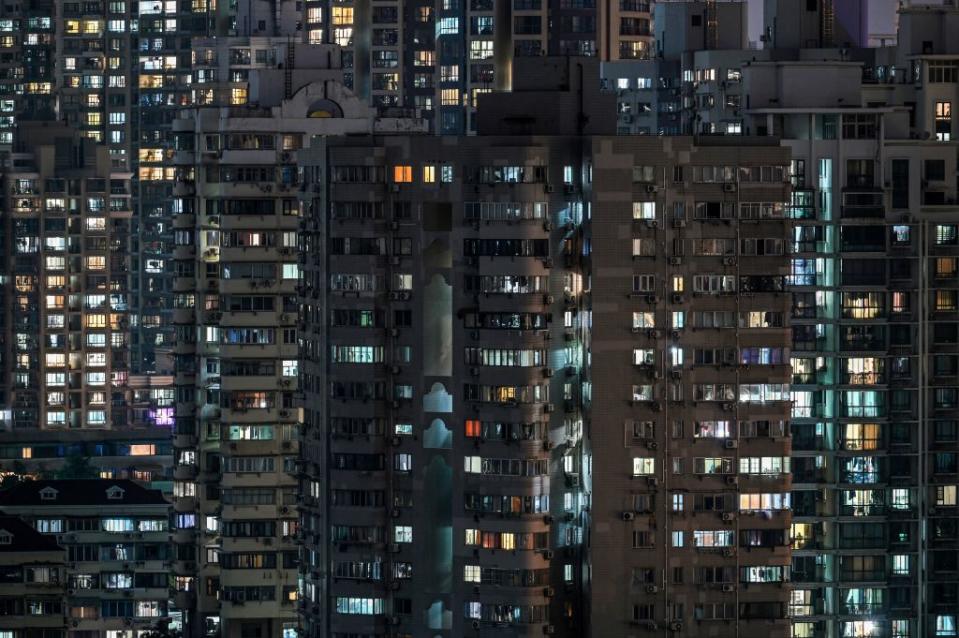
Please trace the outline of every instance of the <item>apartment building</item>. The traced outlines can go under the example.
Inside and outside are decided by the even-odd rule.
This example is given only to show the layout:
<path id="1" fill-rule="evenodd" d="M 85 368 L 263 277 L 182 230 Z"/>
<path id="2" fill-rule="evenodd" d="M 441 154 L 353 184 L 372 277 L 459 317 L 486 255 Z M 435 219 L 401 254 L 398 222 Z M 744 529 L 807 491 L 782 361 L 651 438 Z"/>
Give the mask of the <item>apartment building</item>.
<path id="1" fill-rule="evenodd" d="M 298 587 L 296 538 L 298 529 L 296 469 L 299 411 L 293 399 L 298 387 L 298 232 L 305 181 L 297 158 L 321 136 L 365 133 L 426 132 L 425 122 L 381 116 L 343 87 L 339 48 L 326 45 L 298 45 L 280 38 L 200 42 L 196 56 L 213 61 L 245 57 L 273 61 L 249 72 L 249 105 L 230 107 L 210 106 L 187 111 L 173 124 L 178 150 L 174 160 L 178 180 L 175 192 L 176 279 L 173 317 L 176 331 L 175 534 L 184 597 L 194 598 L 187 636 L 287 638 L 296 635 Z M 209 86 L 212 95 L 230 96 L 236 85 Z M 296 57 L 295 70 L 283 63 Z"/>
<path id="2" fill-rule="evenodd" d="M 21 3 L 0 5 L 0 150 L 7 153 L 12 149 L 16 129 L 22 114 L 52 117 L 54 110 L 54 91 L 55 29 L 54 25 L 55 3 L 51 0 L 27 0 Z"/>
<path id="3" fill-rule="evenodd" d="M 137 85 L 137 124 L 130 148 L 136 153 L 137 194 L 136 233 L 131 242 L 133 279 L 131 283 L 136 322 L 131 331 L 136 372 L 169 374 L 173 371 L 172 350 L 175 335 L 172 327 L 174 270 L 173 204 L 174 169 L 170 166 L 174 150 L 171 127 L 179 109 L 191 106 L 191 84 L 202 84 L 207 78 L 192 73 L 192 38 L 227 34 L 230 4 L 199 0 L 190 3 L 144 0 L 138 3 L 137 24 L 140 45 L 125 63 Z"/>
<path id="4" fill-rule="evenodd" d="M 801 2 L 790 0 L 764 0 L 764 28 L 763 41 L 770 43 L 774 49 L 807 49 L 841 47 L 866 47 L 869 41 L 869 10 L 871 3 L 866 0 L 808 0 Z"/>
<path id="5" fill-rule="evenodd" d="M 173 233 L 173 140 L 170 127 L 179 109 L 212 104 L 209 83 L 231 83 L 225 103 L 238 106 L 247 102 L 246 77 L 251 69 L 274 61 L 240 57 L 227 61 L 212 61 L 193 52 L 198 39 L 283 37 L 295 42 L 339 44 L 347 49 L 345 83 L 378 108 L 415 108 L 436 121 L 435 130 L 447 133 L 476 130 L 473 118 L 478 94 L 511 86 L 510 60 L 547 53 L 600 55 L 607 59 L 647 58 L 651 47 L 650 1 L 622 0 L 600 11 L 589 3 L 541 2 L 494 3 L 490 0 L 472 0 L 467 4 L 395 2 L 387 3 L 275 0 L 234 3 L 199 0 L 188 3 L 163 0 L 58 3 L 47 0 L 26 0 L 0 8 L 0 149 L 12 147 L 18 122 L 33 119 L 62 119 L 80 130 L 85 137 L 107 145 L 114 169 L 132 171 L 137 177 L 133 193 L 135 215 L 131 221 L 131 344 L 133 372 L 169 374 L 172 370 Z M 296 60 L 281 61 L 292 69 Z"/>
<path id="6" fill-rule="evenodd" d="M 31 465 L 33 443 L 49 442 L 54 435 L 65 457 L 72 447 L 110 441 L 119 445 L 137 438 L 136 434 L 113 435 L 104 433 L 129 431 L 132 413 L 128 386 L 129 364 L 129 259 L 126 248 L 132 214 L 130 173 L 113 169 L 108 147 L 98 144 L 69 127 L 53 123 L 20 126 L 20 140 L 4 173 L 4 286 L 3 419 L 5 445 L 22 444 L 19 455 L 11 455 Z M 142 426 L 153 438 L 169 437 L 169 428 L 158 432 L 150 423 Z M 159 466 L 161 452 L 155 448 L 143 460 Z M 118 469 L 108 465 L 102 471 Z"/>
<path id="7" fill-rule="evenodd" d="M 48 0 L 27 0 L 0 8 L 0 67 L 3 77 L 0 83 L 0 149 L 10 152 L 19 122 L 37 119 L 62 120 L 81 130 L 83 135 L 108 146 L 114 169 L 130 170 L 129 151 L 134 84 L 128 81 L 136 3 L 132 2 L 52 2 Z"/>
<path id="8" fill-rule="evenodd" d="M 782 142 L 792 150 L 791 180 L 794 188 L 789 214 L 796 222 L 789 287 L 793 293 L 792 426 L 794 441 L 794 586 L 791 603 L 795 631 L 801 635 L 938 636 L 955 622 L 956 568 L 942 551 L 956 542 L 954 497 L 956 439 L 950 430 L 955 407 L 952 351 L 955 243 L 950 239 L 956 216 L 956 143 L 918 140 L 910 132 L 908 109 L 892 106 L 837 108 L 824 99 L 817 107 L 791 111 L 787 102 L 754 104 L 753 126 L 793 132 Z M 844 73 L 847 100 L 858 99 L 860 68 Z M 799 83 L 809 68 L 780 67 L 782 81 Z"/>
<path id="9" fill-rule="evenodd" d="M 613 120 L 594 119 L 554 94 L 555 110 L 522 125 L 533 135 L 495 135 L 546 95 L 536 90 L 483 101 L 480 135 L 471 138 L 417 137 L 333 139 L 301 156 L 314 198 L 303 223 L 303 413 L 301 507 L 304 636 L 397 635 L 634 635 L 669 630 L 698 635 L 752 630 L 786 636 L 789 565 L 788 312 L 785 204 L 788 200 L 788 152 L 773 141 L 630 138 L 607 135 Z M 549 128 L 574 131 L 570 136 L 538 135 Z M 584 121 L 597 135 L 575 135 Z"/>
<path id="10" fill-rule="evenodd" d="M 125 636 L 138 635 L 178 617 L 178 612 L 168 605 L 170 579 L 168 531 L 170 505 L 158 491 L 150 490 L 132 481 L 95 479 L 68 481 L 25 481 L 0 492 L 0 507 L 6 515 L 21 518 L 43 537 L 33 542 L 44 554 L 25 553 L 19 561 L 29 556 L 37 562 L 23 567 L 24 582 L 35 583 L 19 590 L 25 598 L 24 623 L 16 628 L 25 636 L 78 638 L 82 636 Z M 18 532 L 0 525 L 16 539 Z"/>
<path id="11" fill-rule="evenodd" d="M 605 61 L 602 66 L 601 87 L 617 94 L 617 130 L 618 134 L 659 135 L 674 135 L 724 131 L 709 130 L 707 124 L 696 120 L 696 104 L 689 88 L 693 77 L 684 70 L 696 67 L 690 59 L 692 55 L 719 55 L 726 51 L 733 51 L 736 61 L 744 60 L 748 46 L 748 4 L 741 0 L 732 0 L 723 2 L 685 1 L 660 2 L 655 8 L 654 18 L 656 55 L 646 60 Z"/>
<path id="12" fill-rule="evenodd" d="M 785 251 L 791 224 L 782 212 L 788 197 L 788 152 L 773 141 L 747 137 L 732 144 L 720 139 L 648 144 L 626 137 L 607 151 L 594 149 L 592 189 L 597 201 L 585 238 L 591 245 L 588 390 L 591 394 L 587 462 L 591 464 L 589 582 L 591 636 L 624 635 L 639 627 L 700 635 L 761 631 L 766 635 L 790 635 L 786 614 L 790 565 L 789 320 L 790 298 L 785 291 L 788 263 Z M 610 192 L 633 190 L 633 203 L 601 204 Z M 632 216 L 633 233 L 623 233 Z M 622 423 L 622 439 L 613 430 Z"/>
<path id="13" fill-rule="evenodd" d="M 147 75 L 150 69 L 178 68 L 178 55 L 163 56 L 165 46 L 178 47 L 184 43 L 178 26 L 192 23 L 169 15 L 157 25 L 153 15 L 167 9 L 173 14 L 178 3 L 157 1 L 55 2 L 48 0 L 26 0 L 0 8 L 0 151 L 11 152 L 22 123 L 38 120 L 67 122 L 85 138 L 107 147 L 110 165 L 117 172 L 137 172 L 138 161 L 162 163 L 162 155 L 151 150 L 150 140 L 158 139 L 154 124 L 164 119 L 157 107 L 167 110 L 179 103 L 171 93 L 178 80 L 186 84 L 189 68 L 189 38 L 184 45 L 186 74 L 165 76 Z M 135 230 L 144 229 L 142 243 L 138 231 L 128 238 L 134 256 L 131 262 L 135 274 L 141 271 L 138 254 L 142 245 L 148 256 L 143 261 L 144 270 L 152 268 L 149 274 L 132 278 L 133 293 L 147 290 L 143 323 L 148 329 L 145 370 L 152 370 L 153 348 L 161 318 L 149 309 L 161 304 L 150 296 L 162 293 L 163 285 L 156 276 L 165 262 L 162 257 L 149 251 L 163 252 L 157 235 L 162 234 L 163 222 L 154 219 L 156 211 L 139 223 L 139 212 L 130 222 Z M 141 325 L 139 295 L 134 299 L 133 328 Z M 151 172 L 147 172 L 139 176 L 146 182 L 143 191 L 149 201 Z M 141 336 L 133 329 L 137 347 Z M 141 194 L 139 188 L 131 194 L 136 198 Z M 171 92 L 150 91 L 164 87 Z M 139 365 L 140 355 L 133 360 Z"/>
<path id="14" fill-rule="evenodd" d="M 239 106 L 254 103 L 247 80 L 260 68 L 275 69 L 285 65 L 292 75 L 299 62 L 293 57 L 296 43 L 303 41 L 301 2 L 290 0 L 262 0 L 234 3 L 199 0 L 190 3 L 142 1 L 139 10 L 140 51 L 136 61 L 140 90 L 139 173 L 139 235 L 133 251 L 139 258 L 137 291 L 139 325 L 136 335 L 141 371 L 172 372 L 175 334 L 173 329 L 175 268 L 174 220 L 182 211 L 175 208 L 178 200 L 172 190 L 177 178 L 172 165 L 176 137 L 171 127 L 181 109 L 220 105 Z M 275 51 L 269 45 L 263 46 L 263 39 L 273 37 L 289 41 L 288 58 L 258 57 Z M 232 43 L 218 48 L 212 44 L 217 41 Z M 213 86 L 218 86 L 223 93 L 215 94 Z"/>
<path id="15" fill-rule="evenodd" d="M 956 568 L 948 554 L 955 544 L 955 455 L 952 350 L 955 245 L 951 237 L 957 210 L 953 105 L 957 100 L 957 49 L 946 34 L 956 27 L 959 11 L 952 3 L 936 6 L 915 4 L 899 8 L 900 45 L 881 49 L 691 50 L 678 55 L 682 126 L 707 134 L 775 136 L 791 151 L 789 216 L 794 222 L 787 287 L 793 296 L 792 386 L 793 558 L 790 611 L 794 636 L 941 636 L 953 631 L 956 621 Z M 619 102 L 648 101 L 650 92 L 625 85 Z M 618 126 L 625 132 L 637 131 L 621 115 Z M 609 84 L 631 81 L 625 74 L 611 76 Z M 659 113 L 650 114 L 652 131 Z"/>
<path id="16" fill-rule="evenodd" d="M 374 106 L 397 106 L 417 108 L 432 121 L 433 131 L 443 134 L 474 132 L 477 95 L 495 90 L 508 90 L 512 83 L 511 63 L 514 59 L 550 55 L 594 56 L 611 60 L 648 58 L 652 49 L 651 2 L 644 0 L 624 0 L 600 3 L 551 0 L 519 0 L 515 2 L 495 2 L 491 0 L 466 0 L 462 2 L 402 1 L 379 2 L 307 0 L 304 4 L 307 41 L 337 44 L 345 48 L 346 84 L 362 97 L 368 97 Z"/>
<path id="17" fill-rule="evenodd" d="M 65 572 L 65 551 L 54 538 L 40 533 L 17 517 L 0 515 L 0 572 L 3 576 L 0 586 L 0 603 L 4 612 L 0 617 L 0 631 L 11 638 L 64 638 L 66 634 L 66 623 L 64 617 L 64 601 L 66 585 Z"/>

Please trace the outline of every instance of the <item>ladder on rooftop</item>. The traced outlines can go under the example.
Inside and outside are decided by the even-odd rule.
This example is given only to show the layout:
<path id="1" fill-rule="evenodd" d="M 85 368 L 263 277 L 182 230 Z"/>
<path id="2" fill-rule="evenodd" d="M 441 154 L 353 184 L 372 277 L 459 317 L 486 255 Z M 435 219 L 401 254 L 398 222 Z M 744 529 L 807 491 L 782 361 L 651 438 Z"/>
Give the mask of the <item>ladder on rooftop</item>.
<path id="1" fill-rule="evenodd" d="M 821 47 L 830 47 L 834 46 L 834 23 L 835 19 L 834 0 L 822 0 L 821 15 L 821 28 L 822 38 Z"/>
<path id="2" fill-rule="evenodd" d="M 706 28 L 705 35 L 706 42 L 705 43 L 707 50 L 715 50 L 717 47 L 718 24 L 715 0 L 706 0 L 705 9 L 705 24 Z"/>
<path id="3" fill-rule="evenodd" d="M 284 98 L 289 100 L 292 96 L 293 88 L 293 73 L 295 62 L 295 47 L 293 41 L 288 41 L 287 45 L 286 56 L 284 67 Z"/>

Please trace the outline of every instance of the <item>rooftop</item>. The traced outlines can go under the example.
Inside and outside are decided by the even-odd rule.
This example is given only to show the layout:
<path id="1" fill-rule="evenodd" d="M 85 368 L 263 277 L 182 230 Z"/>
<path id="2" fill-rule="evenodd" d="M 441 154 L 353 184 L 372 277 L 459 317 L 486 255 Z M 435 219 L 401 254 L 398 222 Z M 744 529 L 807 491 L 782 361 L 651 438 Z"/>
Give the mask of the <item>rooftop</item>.
<path id="1" fill-rule="evenodd" d="M 11 488 L 0 492 L 0 506 L 59 505 L 134 505 L 167 504 L 160 491 L 146 488 L 130 480 L 84 479 L 82 480 L 43 480 L 22 482 Z"/>
<path id="2" fill-rule="evenodd" d="M 57 544 L 54 537 L 42 534 L 17 517 L 0 515 L 0 552 L 27 552 L 62 551 L 61 547 Z"/>

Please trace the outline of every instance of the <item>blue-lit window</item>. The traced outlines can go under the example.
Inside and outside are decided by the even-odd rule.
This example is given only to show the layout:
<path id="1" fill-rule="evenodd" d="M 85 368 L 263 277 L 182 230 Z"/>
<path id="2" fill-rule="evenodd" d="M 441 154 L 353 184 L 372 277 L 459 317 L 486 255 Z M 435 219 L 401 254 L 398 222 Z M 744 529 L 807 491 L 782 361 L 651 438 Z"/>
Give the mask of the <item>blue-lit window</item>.
<path id="1" fill-rule="evenodd" d="M 456 17 L 444 17 L 437 21 L 436 32 L 437 36 L 458 34 L 459 24 L 459 19 Z"/>

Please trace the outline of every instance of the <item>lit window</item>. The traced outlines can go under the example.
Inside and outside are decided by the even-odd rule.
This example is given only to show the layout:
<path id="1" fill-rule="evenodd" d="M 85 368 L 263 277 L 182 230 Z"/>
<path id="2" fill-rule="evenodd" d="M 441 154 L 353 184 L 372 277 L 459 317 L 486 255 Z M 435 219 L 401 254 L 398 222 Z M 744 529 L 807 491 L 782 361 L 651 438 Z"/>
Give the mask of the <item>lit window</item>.
<path id="1" fill-rule="evenodd" d="M 46 367 L 64 367 L 66 364 L 66 355 L 62 353 L 48 353 L 45 355 L 46 359 Z"/>
<path id="2" fill-rule="evenodd" d="M 88 256 L 85 260 L 87 269 L 92 270 L 104 270 L 106 267 L 106 256 L 95 256 Z"/>
<path id="3" fill-rule="evenodd" d="M 331 8 L 331 23 L 335 25 L 353 24 L 353 7 L 341 7 L 335 6 Z"/>
<path id="4" fill-rule="evenodd" d="M 651 329 L 655 327 L 655 312 L 632 312 L 632 327 L 642 329 Z"/>
<path id="5" fill-rule="evenodd" d="M 492 58 L 494 53 L 494 44 L 492 40 L 474 40 L 470 42 L 470 60 L 480 60 Z"/>
<path id="6" fill-rule="evenodd" d="M 393 181 L 396 183 L 410 183 L 413 181 L 412 174 L 412 167 L 408 165 L 398 165 L 393 167 Z"/>
<path id="7" fill-rule="evenodd" d="M 645 202 L 633 202 L 633 219 L 642 220 L 656 220 L 656 203 L 651 201 Z"/>
<path id="8" fill-rule="evenodd" d="M 894 575 L 905 576 L 910 573 L 910 559 L 909 555 L 892 555 L 892 569 Z"/>
<path id="9" fill-rule="evenodd" d="M 956 623 L 956 616 L 952 615 L 936 615 L 936 631 L 935 635 L 938 637 L 943 636 L 948 637 L 957 636 Z"/>
<path id="10" fill-rule="evenodd" d="M 655 474 L 655 458 L 649 457 L 635 457 L 633 460 L 633 476 L 651 476 Z"/>
<path id="11" fill-rule="evenodd" d="M 458 89 L 452 88 L 441 90 L 441 106 L 458 106 L 460 98 Z"/>
<path id="12" fill-rule="evenodd" d="M 459 79 L 459 66 L 455 65 L 444 65 L 440 67 L 440 80 L 444 82 L 457 82 Z"/>
<path id="13" fill-rule="evenodd" d="M 942 485 L 940 486 L 936 486 L 936 506 L 955 506 L 957 503 L 957 485 Z"/>

